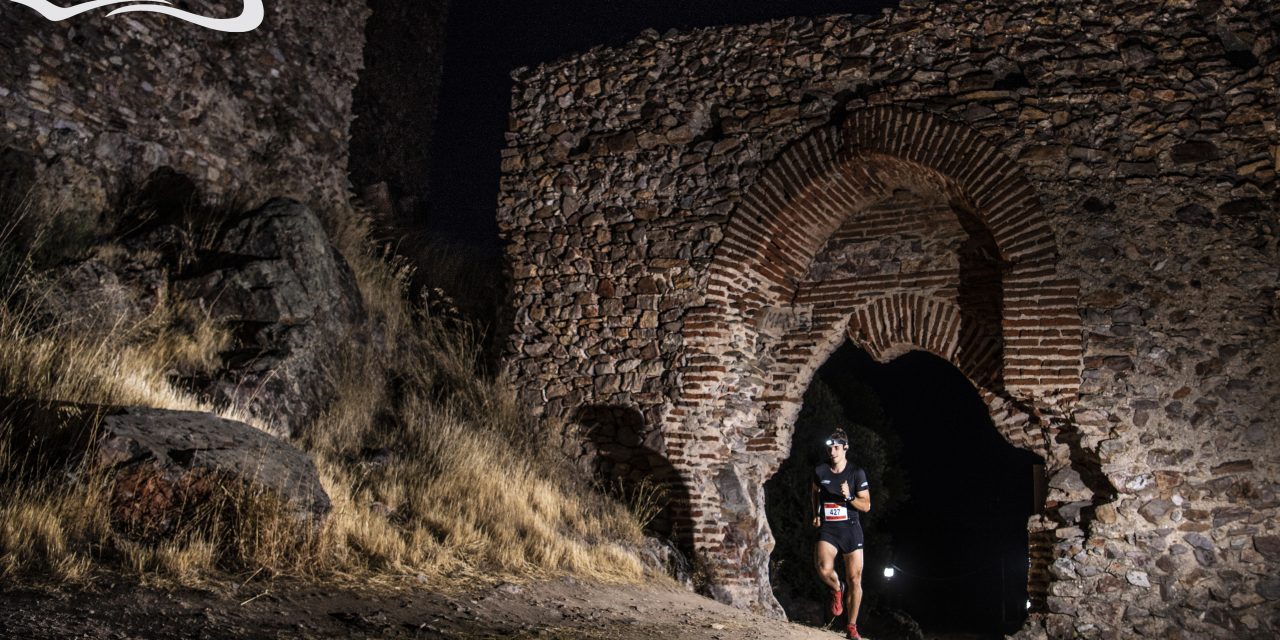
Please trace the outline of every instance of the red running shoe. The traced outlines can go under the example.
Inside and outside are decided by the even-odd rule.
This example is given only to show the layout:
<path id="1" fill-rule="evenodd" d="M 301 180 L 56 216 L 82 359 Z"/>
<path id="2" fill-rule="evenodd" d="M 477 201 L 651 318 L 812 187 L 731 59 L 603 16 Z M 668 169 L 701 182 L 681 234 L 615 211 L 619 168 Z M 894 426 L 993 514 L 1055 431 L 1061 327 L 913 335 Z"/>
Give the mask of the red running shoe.
<path id="1" fill-rule="evenodd" d="M 859 635 L 855 624 L 851 624 L 847 626 L 847 640 L 861 640 L 862 636 Z"/>
<path id="2" fill-rule="evenodd" d="M 831 614 L 834 616 L 840 616 L 843 612 L 843 584 L 839 582 L 838 583 L 840 587 L 833 592 L 830 608 Z"/>

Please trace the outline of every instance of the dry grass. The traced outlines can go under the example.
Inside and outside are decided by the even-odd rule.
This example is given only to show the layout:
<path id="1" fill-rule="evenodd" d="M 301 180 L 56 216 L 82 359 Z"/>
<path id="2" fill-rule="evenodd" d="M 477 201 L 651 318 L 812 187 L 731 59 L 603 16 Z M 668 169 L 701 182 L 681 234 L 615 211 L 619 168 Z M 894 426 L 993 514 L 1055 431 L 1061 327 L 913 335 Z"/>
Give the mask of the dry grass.
<path id="1" fill-rule="evenodd" d="M 307 442 L 322 469 L 338 512 L 331 521 L 334 535 L 346 539 L 349 549 L 366 551 L 342 563 L 373 571 L 444 577 L 457 573 L 488 572 L 509 579 L 530 575 L 566 572 L 602 579 L 638 578 L 640 565 L 622 544 L 639 541 L 639 527 L 625 510 L 590 492 L 584 485 L 556 467 L 551 457 L 531 443 L 505 378 L 485 379 L 466 374 L 476 355 L 465 343 L 449 342 L 452 333 L 429 318 L 418 342 L 401 351 L 404 397 L 396 398 L 368 372 L 379 367 L 375 361 L 348 361 L 336 403 L 311 432 Z M 392 413 L 378 417 L 369 407 L 394 407 Z"/>
<path id="2" fill-rule="evenodd" d="M 103 503 L 103 493 L 87 486 L 70 487 L 50 482 L 7 484 L 4 497 L 0 502 L 0 584 L 32 577 L 52 582 L 81 583 L 88 581 L 96 564 L 92 555 L 82 552 L 95 544 L 100 545 L 109 538 L 109 529 L 101 516 L 107 513 Z"/>
<path id="3" fill-rule="evenodd" d="M 596 491 L 612 496 L 627 508 L 641 528 L 646 529 L 662 512 L 670 502 L 670 490 L 667 484 L 646 477 L 638 482 L 627 482 L 620 478 L 616 478 L 609 482 L 596 481 L 594 484 Z"/>
<path id="4" fill-rule="evenodd" d="M 105 336 L 45 329 L 36 332 L 20 308 L 15 314 L 0 309 L 0 395 L 96 403 L 147 406 L 171 409 L 214 411 L 211 407 L 172 387 L 165 375 L 174 368 L 206 367 L 226 342 L 227 336 L 214 320 L 193 307 L 172 301 L 163 304 L 135 325 L 117 325 Z M 244 421 L 247 417 L 234 410 L 223 410 L 220 414 Z"/>
<path id="5" fill-rule="evenodd" d="M 565 572 L 606 580 L 635 579 L 641 575 L 641 566 L 629 547 L 640 541 L 640 526 L 627 510 L 597 494 L 571 473 L 535 434 L 540 432 L 516 403 L 507 375 L 483 376 L 477 373 L 482 355 L 479 339 L 465 327 L 450 325 L 406 304 L 403 292 L 412 274 L 403 263 L 390 264 L 367 248 L 368 222 L 344 217 L 346 224 L 328 226 L 355 273 L 372 318 L 384 327 L 385 344 L 370 350 L 350 349 L 340 355 L 333 405 L 305 435 L 306 446 L 318 463 L 336 507 L 329 534 L 346 540 L 339 567 L 441 578 L 482 572 L 508 579 Z"/>
<path id="6" fill-rule="evenodd" d="M 600 495 L 579 479 L 534 435 L 540 431 L 517 406 L 507 377 L 479 375 L 480 344 L 474 335 L 414 310 L 404 297 L 411 270 L 369 247 L 367 219 L 344 217 L 325 224 L 353 269 L 380 341 L 369 346 L 353 340 L 335 350 L 330 368 L 336 393 L 330 406 L 298 442 L 314 460 L 335 508 L 321 528 L 298 522 L 272 497 L 249 487 L 229 486 L 224 499 L 184 518 L 175 534 L 159 540 L 131 537 L 110 522 L 110 476 L 79 466 L 62 475 L 39 478 L 23 472 L 4 429 L 0 429 L 0 582 L 91 582 L 100 571 L 124 572 L 149 582 L 191 584 L 281 576 L 391 583 L 408 578 L 444 587 L 477 578 L 517 579 L 568 573 L 610 581 L 638 579 L 644 571 L 631 548 L 641 540 L 641 525 L 625 507 Z M 164 299 L 142 323 L 115 327 L 105 335 L 36 333 L 10 287 L 0 308 L 0 395 L 60 400 L 215 411 L 169 385 L 166 373 L 176 367 L 209 367 L 226 338 L 216 321 L 173 299 Z M 37 274 L 27 271 L 18 286 L 30 286 Z M 244 421 L 232 407 L 219 414 Z"/>
<path id="7" fill-rule="evenodd" d="M 0 395 L 19 397 L 206 411 L 215 409 L 171 387 L 165 374 L 176 368 L 209 368 L 230 338 L 217 322 L 195 306 L 163 294 L 147 315 L 131 323 L 122 318 L 98 336 L 73 327 L 43 326 L 35 317 L 35 310 L 52 289 L 51 271 L 39 268 L 36 255 L 71 255 L 71 250 L 47 247 L 61 236 L 47 231 L 60 216 L 34 216 L 29 201 L 24 200 L 18 211 L 7 217 L 12 222 L 0 230 L 0 244 L 23 242 L 27 252 L 6 257 L 15 270 L 0 273 Z M 123 249 L 109 242 L 86 250 L 107 263 L 119 259 Z M 245 420 L 235 408 L 220 413 L 228 418 Z M 23 230 L 30 218 L 47 220 L 33 229 Z"/>

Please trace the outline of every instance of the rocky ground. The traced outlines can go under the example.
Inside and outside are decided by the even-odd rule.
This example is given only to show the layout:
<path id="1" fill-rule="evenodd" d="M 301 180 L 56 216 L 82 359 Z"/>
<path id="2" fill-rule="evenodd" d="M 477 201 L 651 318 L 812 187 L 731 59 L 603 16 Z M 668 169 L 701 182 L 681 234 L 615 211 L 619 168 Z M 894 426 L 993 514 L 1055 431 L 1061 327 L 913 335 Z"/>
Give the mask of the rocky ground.
<path id="1" fill-rule="evenodd" d="M 40 593 L 25 591 L 0 592 L 0 638 L 125 640 L 129 639 L 386 638 L 554 638 L 572 639 L 673 638 L 696 640 L 830 639 L 843 637 L 833 632 L 771 620 L 720 604 L 674 586 L 654 585 L 601 586 L 568 579 L 528 584 L 503 584 L 491 589 L 447 594 L 422 590 L 377 592 L 279 583 L 251 585 L 223 592 L 134 588 L 95 592 Z"/>

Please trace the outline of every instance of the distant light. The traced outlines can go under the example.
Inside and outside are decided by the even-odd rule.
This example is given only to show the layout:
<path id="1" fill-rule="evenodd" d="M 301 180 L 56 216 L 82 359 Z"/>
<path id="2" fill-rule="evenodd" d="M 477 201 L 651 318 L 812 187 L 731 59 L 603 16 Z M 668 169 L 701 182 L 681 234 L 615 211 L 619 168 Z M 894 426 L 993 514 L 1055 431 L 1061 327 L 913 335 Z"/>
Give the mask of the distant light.
<path id="1" fill-rule="evenodd" d="M 1031 601 L 1028 599 L 1026 602 L 1026 609 L 1030 609 L 1032 605 Z"/>
<path id="2" fill-rule="evenodd" d="M 890 579 L 894 577 L 895 573 L 895 568 L 890 566 L 891 567 L 884 567 L 883 574 L 885 578 Z"/>

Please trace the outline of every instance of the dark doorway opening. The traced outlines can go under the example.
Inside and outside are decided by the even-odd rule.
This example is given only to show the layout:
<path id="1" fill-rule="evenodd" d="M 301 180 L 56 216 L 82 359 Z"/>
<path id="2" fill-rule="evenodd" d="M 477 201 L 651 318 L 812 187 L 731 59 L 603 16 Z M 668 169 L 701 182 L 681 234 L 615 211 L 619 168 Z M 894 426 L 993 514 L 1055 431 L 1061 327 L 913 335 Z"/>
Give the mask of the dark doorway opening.
<path id="1" fill-rule="evenodd" d="M 1037 455 L 1011 446 L 1000 436 L 975 388 L 953 365 L 927 352 L 913 351 L 886 364 L 876 363 L 866 352 L 846 343 L 819 369 L 806 395 L 789 458 L 766 486 L 767 510 L 778 542 L 774 554 L 774 589 L 791 619 L 824 625 L 831 617 L 821 608 L 827 596 L 809 566 L 793 566 L 811 557 L 812 532 L 785 522 L 803 514 L 788 513 L 787 502 L 798 502 L 807 510 L 808 476 L 822 459 L 821 441 L 833 420 L 843 417 L 866 435 L 851 435 L 850 461 L 867 469 L 872 485 L 872 511 L 863 518 L 867 541 L 863 582 L 865 593 L 858 626 L 878 638 L 942 637 L 997 638 L 1021 628 L 1027 616 L 1028 518 L 1035 512 L 1033 476 L 1042 460 Z"/>
<path id="2" fill-rule="evenodd" d="M 598 490 L 622 503 L 639 521 L 647 540 L 640 551 L 666 570 L 671 577 L 689 587 L 695 586 L 692 563 L 693 551 L 688 534 L 677 526 L 677 522 L 688 520 L 689 491 L 681 476 L 646 436 L 654 433 L 646 429 L 643 416 L 633 408 L 613 405 L 590 405 L 580 409 L 575 417 L 579 432 L 575 440 L 580 448 L 575 453 L 578 465 Z"/>
<path id="3" fill-rule="evenodd" d="M 675 540 L 676 509 L 688 503 L 688 490 L 670 462 L 645 442 L 643 416 L 632 408 L 607 405 L 592 405 L 582 408 L 575 416 L 583 432 L 582 450 L 577 453 L 578 464 L 598 486 L 599 490 L 615 497 L 636 513 L 646 533 L 668 540 Z M 691 550 L 680 548 L 686 555 Z"/>

